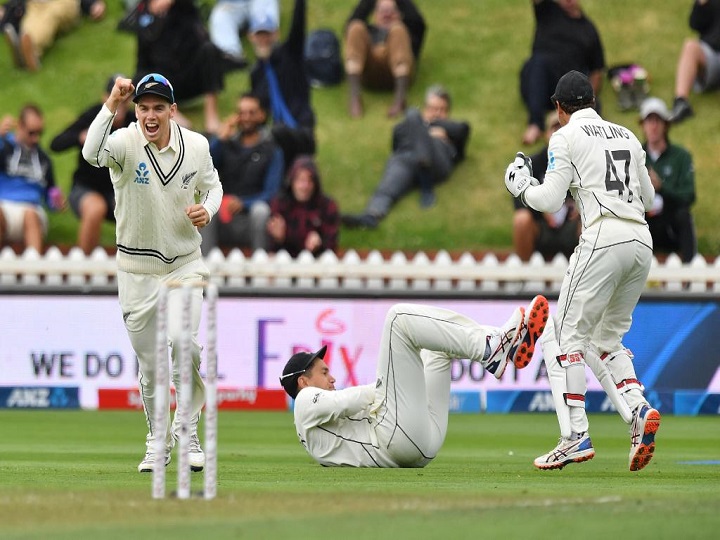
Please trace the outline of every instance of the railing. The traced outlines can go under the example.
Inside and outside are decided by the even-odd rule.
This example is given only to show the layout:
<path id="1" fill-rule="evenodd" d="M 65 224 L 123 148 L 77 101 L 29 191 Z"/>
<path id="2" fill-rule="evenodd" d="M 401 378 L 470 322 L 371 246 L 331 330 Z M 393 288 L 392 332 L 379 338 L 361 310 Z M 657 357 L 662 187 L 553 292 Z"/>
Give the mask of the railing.
<path id="1" fill-rule="evenodd" d="M 477 258 L 467 252 L 454 260 L 446 251 L 439 251 L 432 259 L 422 251 L 409 258 L 400 251 L 385 257 L 375 250 L 362 257 L 352 249 L 339 257 L 329 251 L 317 258 L 305 251 L 294 259 L 285 252 L 271 254 L 258 250 L 248 257 L 239 250 L 232 250 L 226 255 L 215 249 L 205 258 L 213 280 L 223 290 L 257 290 L 293 293 L 335 291 L 342 293 L 398 293 L 427 292 L 465 295 L 477 292 L 492 294 L 514 294 L 532 291 L 559 292 L 568 262 L 561 254 L 548 263 L 537 253 L 525 264 L 514 254 L 501 261 L 493 253 Z M 87 257 L 77 248 L 73 248 L 65 255 L 55 247 L 50 247 L 42 257 L 33 248 L 18 254 L 6 247 L 0 253 L 0 291 L 51 288 L 93 290 L 116 289 L 116 264 L 114 256 L 100 248 Z M 645 291 L 713 294 L 720 293 L 720 256 L 712 263 L 698 255 L 690 264 L 683 264 L 676 255 L 670 255 L 662 264 L 654 259 Z"/>

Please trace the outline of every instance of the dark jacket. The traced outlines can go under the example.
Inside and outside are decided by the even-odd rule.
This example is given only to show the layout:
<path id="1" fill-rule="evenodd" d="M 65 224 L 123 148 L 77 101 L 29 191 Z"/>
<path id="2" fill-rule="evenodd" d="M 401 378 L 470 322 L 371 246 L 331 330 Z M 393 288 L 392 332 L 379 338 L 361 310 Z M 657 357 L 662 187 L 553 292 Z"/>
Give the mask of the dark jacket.
<path id="1" fill-rule="evenodd" d="M 282 216 L 286 223 L 286 236 L 284 244 L 279 244 L 273 240 L 272 251 L 284 249 L 294 258 L 303 250 L 307 236 L 311 231 L 317 231 L 322 240 L 322 245 L 314 252 L 315 256 L 327 250 L 336 250 L 338 246 L 340 215 L 337 204 L 334 200 L 323 193 L 320 177 L 315 166 L 311 165 L 308 169 L 312 172 L 315 188 L 313 195 L 307 203 L 298 202 L 294 197 L 288 180 L 285 187 L 271 202 L 271 214 Z M 298 164 L 296 160 L 294 167 Z"/>
<path id="2" fill-rule="evenodd" d="M 294 8 L 291 26 L 287 39 L 274 49 L 270 56 L 269 61 L 275 73 L 286 104 L 290 112 L 300 127 L 314 129 L 315 123 L 315 116 L 310 104 L 310 87 L 305 69 L 304 56 L 304 50 L 306 34 L 306 0 L 296 0 Z M 263 103 L 270 104 L 270 92 L 263 61 L 257 61 L 250 74 L 252 92 L 260 97 Z"/>
<path id="3" fill-rule="evenodd" d="M 267 137 L 253 147 L 244 147 L 237 136 L 226 140 L 214 139 L 210 145 L 210 149 L 213 161 L 218 171 L 225 195 L 234 195 L 240 198 L 247 209 L 255 202 L 261 200 L 268 202 L 279 191 L 282 181 L 283 165 L 282 152 L 271 138 Z"/>
<path id="4" fill-rule="evenodd" d="M 113 194 L 113 189 L 108 169 L 104 167 L 98 168 L 91 165 L 83 158 L 82 152 L 78 151 L 77 166 L 73 174 L 73 186 L 82 186 L 109 196 Z M 60 152 L 72 148 L 82 149 L 82 145 L 79 140 L 80 133 L 88 128 L 104 104 L 100 103 L 88 108 L 69 126 L 52 140 L 49 148 L 54 152 Z M 124 126 L 119 127 L 126 127 L 136 119 L 134 113 L 131 108 L 126 114 Z M 112 127 L 110 131 L 114 131 L 118 128 Z"/>
<path id="5" fill-rule="evenodd" d="M 451 120 L 440 120 L 430 123 L 425 123 L 419 110 L 412 108 L 406 112 L 406 117 L 393 128 L 392 143 L 393 153 L 405 153 L 411 155 L 413 160 L 423 163 L 431 168 L 435 181 L 443 180 L 451 173 L 454 166 L 464 159 L 466 146 L 470 133 L 470 127 L 467 122 Z M 439 126 L 445 129 L 449 140 L 445 141 L 429 135 L 429 129 L 434 126 Z"/>

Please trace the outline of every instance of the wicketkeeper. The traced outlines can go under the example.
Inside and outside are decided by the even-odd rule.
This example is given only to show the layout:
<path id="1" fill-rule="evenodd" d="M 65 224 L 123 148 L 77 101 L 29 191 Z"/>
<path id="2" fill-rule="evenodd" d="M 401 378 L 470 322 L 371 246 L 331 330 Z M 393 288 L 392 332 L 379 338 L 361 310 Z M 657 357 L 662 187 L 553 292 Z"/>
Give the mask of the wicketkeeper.
<path id="1" fill-rule="evenodd" d="M 542 469 L 553 469 L 594 458 L 595 452 L 589 435 L 585 404 L 586 385 L 585 362 L 594 369 L 625 420 L 631 424 L 630 471 L 640 470 L 649 463 L 655 448 L 655 435 L 660 425 L 660 414 L 645 399 L 642 385 L 636 376 L 630 351 L 621 342 L 631 325 L 632 313 L 645 286 L 653 255 L 653 243 L 644 215 L 653 203 L 654 192 L 645 163 L 645 153 L 635 135 L 626 128 L 603 120 L 594 110 L 595 97 L 588 77 L 576 71 L 570 71 L 561 78 L 552 97 L 562 127 L 551 136 L 548 151 L 548 168 L 542 186 L 533 177 L 529 161 L 521 152 L 507 168 L 504 181 L 509 192 L 528 206 L 542 212 L 555 212 L 561 207 L 569 188 L 580 213 L 583 229 L 578 245 L 570 259 L 558 300 L 557 312 L 549 322 L 542 338 L 543 351 L 561 430 L 561 438 L 556 448 L 536 459 L 534 465 Z M 618 398 L 619 392 L 627 406 Z"/>

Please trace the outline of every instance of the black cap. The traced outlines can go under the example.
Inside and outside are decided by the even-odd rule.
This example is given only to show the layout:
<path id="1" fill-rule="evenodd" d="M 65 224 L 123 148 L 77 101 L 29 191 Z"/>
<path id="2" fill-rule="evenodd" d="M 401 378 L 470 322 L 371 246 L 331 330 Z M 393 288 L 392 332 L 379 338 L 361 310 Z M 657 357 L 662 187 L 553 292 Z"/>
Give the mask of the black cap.
<path id="1" fill-rule="evenodd" d="M 298 379 L 310 366 L 316 358 L 324 358 L 327 348 L 327 344 L 315 353 L 300 352 L 293 355 L 286 364 L 283 374 L 280 378 L 280 383 L 288 394 L 294 399 L 298 392 Z"/>
<path id="2" fill-rule="evenodd" d="M 557 84 L 555 92 L 551 97 L 553 103 L 558 102 L 562 104 L 575 105 L 590 103 L 594 98 L 594 92 L 591 84 L 587 76 L 574 70 L 567 73 L 561 77 Z"/>
<path id="3" fill-rule="evenodd" d="M 171 103 L 171 104 L 175 102 L 173 87 L 168 79 L 162 75 L 157 73 L 150 73 L 141 79 L 136 86 L 135 96 L 134 96 L 133 100 L 136 104 L 141 96 L 149 94 L 153 94 L 162 97 Z"/>

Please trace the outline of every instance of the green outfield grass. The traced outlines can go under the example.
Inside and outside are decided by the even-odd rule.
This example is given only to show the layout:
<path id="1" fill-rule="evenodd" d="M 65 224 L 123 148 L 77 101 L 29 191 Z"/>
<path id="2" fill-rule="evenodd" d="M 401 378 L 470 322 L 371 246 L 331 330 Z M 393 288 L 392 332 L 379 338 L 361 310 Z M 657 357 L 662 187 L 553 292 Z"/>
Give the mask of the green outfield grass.
<path id="1" fill-rule="evenodd" d="M 297 442 L 289 413 L 220 413 L 218 498 L 212 501 L 151 500 L 150 476 L 135 472 L 142 455 L 145 426 L 140 412 L 71 412 L 1 411 L 0 416 L 0 539 L 103 539 L 158 538 L 214 540 L 228 538 L 394 538 L 446 538 L 553 538 L 570 535 L 586 539 L 641 538 L 693 539 L 716 538 L 720 523 L 720 464 L 696 464 L 720 460 L 720 420 L 715 417 L 663 417 L 655 460 L 643 471 L 633 474 L 627 471 L 628 429 L 615 415 L 591 416 L 591 431 L 597 454 L 594 460 L 558 471 L 534 471 L 531 459 L 555 445 L 557 429 L 555 415 L 452 415 L 447 440 L 437 459 L 424 469 L 378 470 L 324 468 L 314 464 Z M 174 489 L 175 461 L 168 467 L 169 489 Z M 194 487 L 200 489 L 203 475 L 195 474 Z"/>

